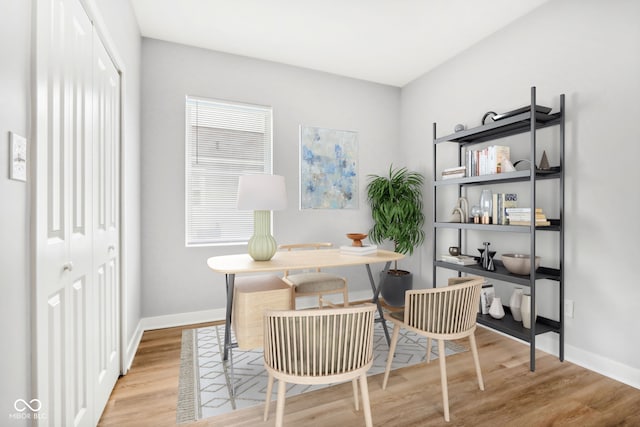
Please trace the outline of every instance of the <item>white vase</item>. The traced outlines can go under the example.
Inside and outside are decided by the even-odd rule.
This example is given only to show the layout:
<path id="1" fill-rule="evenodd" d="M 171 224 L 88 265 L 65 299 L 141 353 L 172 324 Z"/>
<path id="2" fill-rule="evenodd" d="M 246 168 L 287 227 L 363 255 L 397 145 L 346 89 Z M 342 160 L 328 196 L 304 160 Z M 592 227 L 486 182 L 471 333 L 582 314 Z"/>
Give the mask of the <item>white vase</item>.
<path id="1" fill-rule="evenodd" d="M 522 320 L 524 328 L 531 329 L 531 313 L 532 309 L 531 306 L 531 296 L 527 294 L 523 294 L 521 302 L 521 312 Z M 535 322 L 537 315 L 537 311 L 535 306 L 533 312 L 533 321 Z"/>
<path id="2" fill-rule="evenodd" d="M 494 297 L 490 307 L 489 312 L 490 316 L 496 319 L 500 319 L 504 317 L 505 313 L 504 309 L 501 302 L 501 298 L 497 297 Z"/>
<path id="3" fill-rule="evenodd" d="M 521 308 L 521 304 L 523 292 L 523 289 L 519 287 L 516 287 L 513 292 L 511 296 L 509 305 L 512 315 L 513 319 L 516 321 L 522 321 Z"/>

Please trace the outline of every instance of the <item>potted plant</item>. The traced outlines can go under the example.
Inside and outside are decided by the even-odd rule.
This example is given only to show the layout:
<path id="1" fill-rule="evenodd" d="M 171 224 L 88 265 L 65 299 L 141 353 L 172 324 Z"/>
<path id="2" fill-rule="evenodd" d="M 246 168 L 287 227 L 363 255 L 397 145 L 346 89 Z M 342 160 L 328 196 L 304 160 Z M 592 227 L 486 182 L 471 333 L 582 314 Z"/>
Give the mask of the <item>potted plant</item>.
<path id="1" fill-rule="evenodd" d="M 423 243 L 425 238 L 422 193 L 424 178 L 422 174 L 410 171 L 406 168 L 400 168 L 394 169 L 391 164 L 388 176 L 368 175 L 369 181 L 367 185 L 367 196 L 371 209 L 374 223 L 369 232 L 369 237 L 372 242 L 380 244 L 387 240 L 393 241 L 394 251 L 403 254 L 412 254 L 414 249 Z M 381 276 L 381 292 L 384 299 L 390 306 L 404 306 L 404 292 L 412 287 L 413 274 L 408 271 L 398 269 L 397 260 L 394 267 Z"/>

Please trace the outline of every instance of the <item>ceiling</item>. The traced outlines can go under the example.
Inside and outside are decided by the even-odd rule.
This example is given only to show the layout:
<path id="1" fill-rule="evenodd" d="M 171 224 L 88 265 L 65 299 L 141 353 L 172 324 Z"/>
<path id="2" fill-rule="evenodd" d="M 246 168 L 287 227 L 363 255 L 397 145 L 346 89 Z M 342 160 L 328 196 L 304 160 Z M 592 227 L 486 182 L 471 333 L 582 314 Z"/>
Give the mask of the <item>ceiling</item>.
<path id="1" fill-rule="evenodd" d="M 139 24 L 142 36 L 317 70 L 379 83 L 401 87 L 536 8 L 548 0 L 278 0 L 130 0 Z"/>

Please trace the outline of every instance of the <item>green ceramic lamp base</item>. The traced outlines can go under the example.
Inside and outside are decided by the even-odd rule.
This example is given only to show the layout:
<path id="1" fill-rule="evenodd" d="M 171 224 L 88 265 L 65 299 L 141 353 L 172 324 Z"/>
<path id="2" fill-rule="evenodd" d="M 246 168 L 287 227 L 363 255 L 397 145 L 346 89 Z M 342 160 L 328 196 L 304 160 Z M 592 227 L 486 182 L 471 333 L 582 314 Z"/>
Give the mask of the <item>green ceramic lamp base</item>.
<path id="1" fill-rule="evenodd" d="M 275 239 L 270 233 L 270 227 L 271 211 L 265 210 L 254 211 L 254 233 L 248 243 L 248 254 L 256 261 L 267 261 L 271 259 L 277 250 L 277 245 Z"/>

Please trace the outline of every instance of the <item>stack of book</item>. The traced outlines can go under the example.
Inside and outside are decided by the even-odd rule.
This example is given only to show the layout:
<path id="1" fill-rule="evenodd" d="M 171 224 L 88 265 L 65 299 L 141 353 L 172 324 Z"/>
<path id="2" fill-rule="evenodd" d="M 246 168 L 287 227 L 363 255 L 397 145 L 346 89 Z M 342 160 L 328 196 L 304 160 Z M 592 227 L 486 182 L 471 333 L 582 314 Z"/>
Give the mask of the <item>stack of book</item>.
<path id="1" fill-rule="evenodd" d="M 510 225 L 518 225 L 531 226 L 531 208 L 506 208 L 506 213 L 509 226 Z M 546 216 L 541 208 L 535 208 L 535 226 L 549 226 L 551 222 L 547 220 Z"/>
<path id="2" fill-rule="evenodd" d="M 466 176 L 466 172 L 467 168 L 464 166 L 457 166 L 459 167 L 455 167 L 444 169 L 442 173 L 442 179 L 446 179 L 461 178 Z"/>
<path id="3" fill-rule="evenodd" d="M 346 246 L 340 246 L 340 253 L 348 255 L 371 255 L 377 253 L 377 245 L 364 245 L 359 247 L 357 246 L 350 246 L 344 245 Z"/>
<path id="4" fill-rule="evenodd" d="M 477 264 L 477 262 L 475 258 L 471 256 L 461 255 L 456 256 L 446 255 L 443 254 L 441 257 L 442 261 L 453 263 L 459 265 L 472 265 Z"/>

